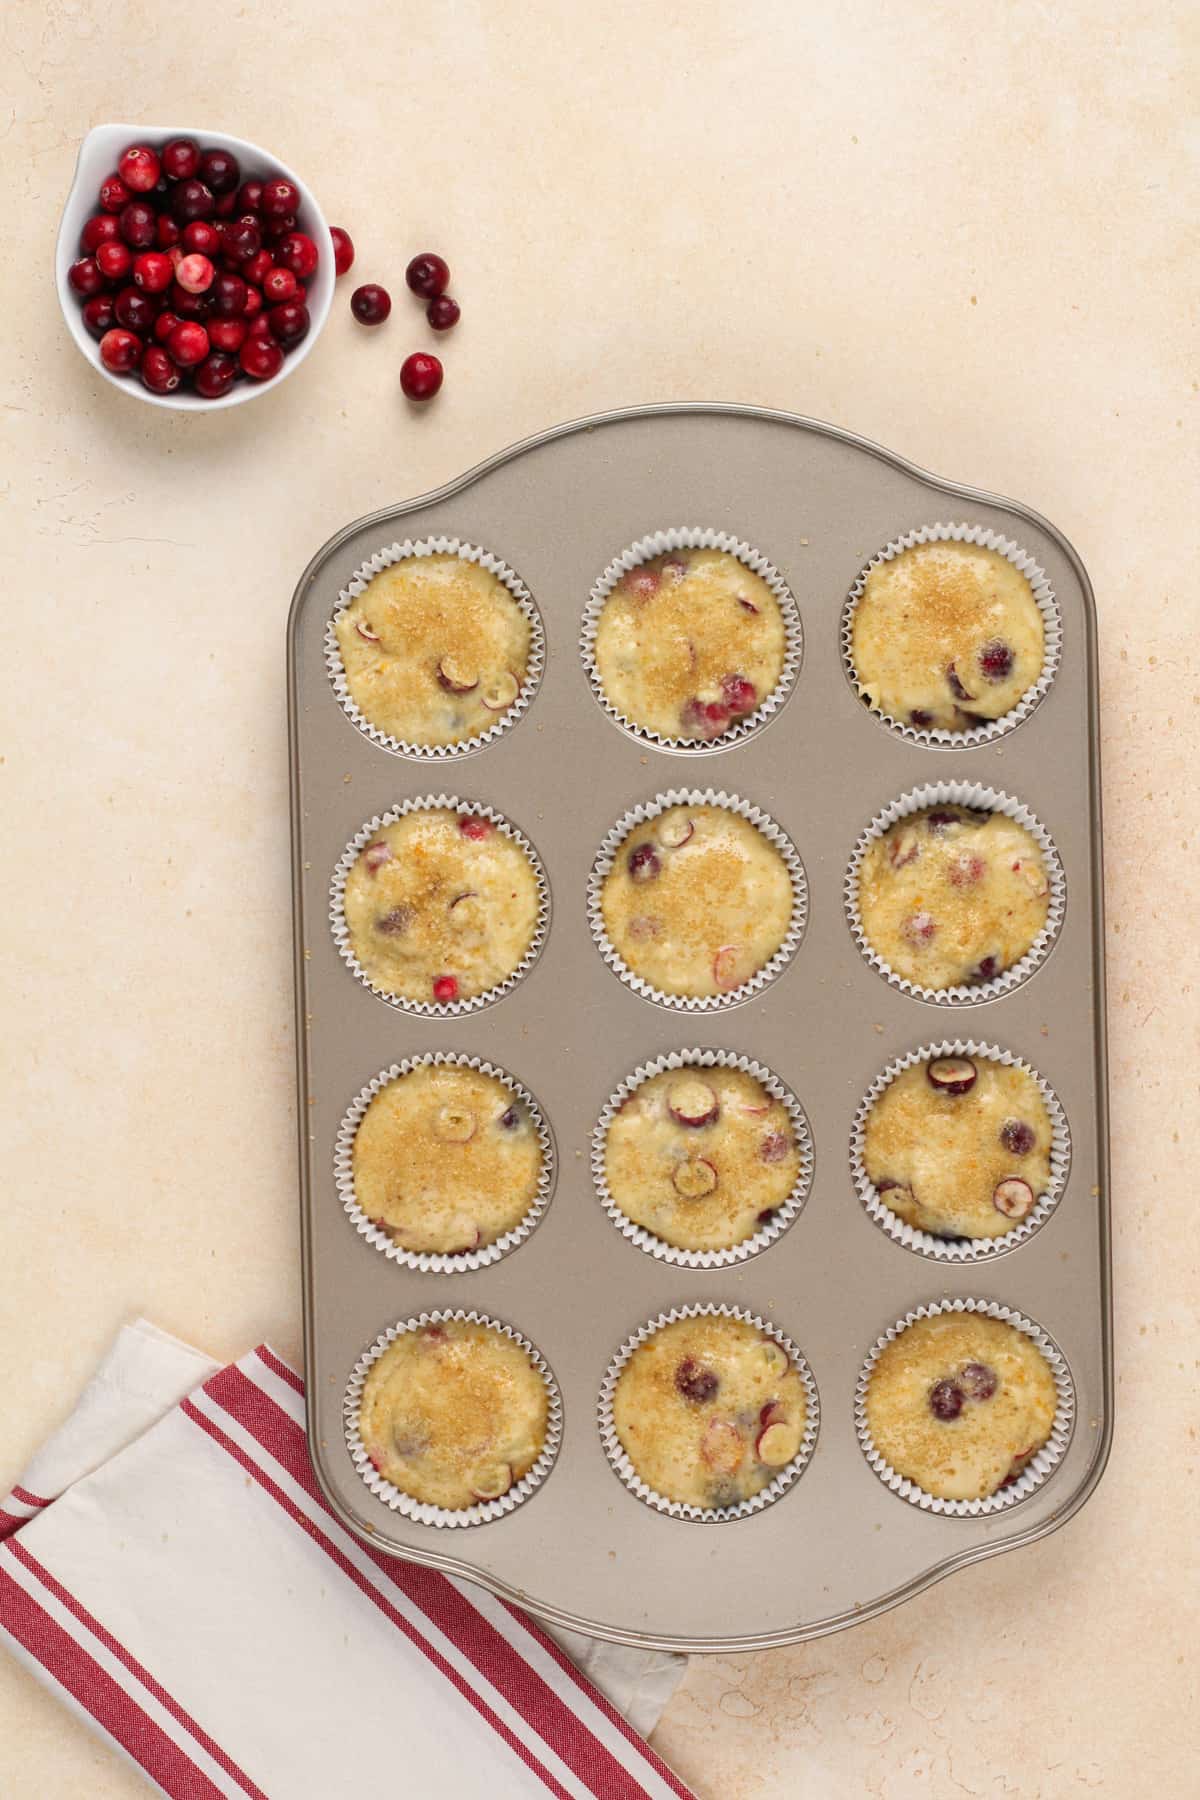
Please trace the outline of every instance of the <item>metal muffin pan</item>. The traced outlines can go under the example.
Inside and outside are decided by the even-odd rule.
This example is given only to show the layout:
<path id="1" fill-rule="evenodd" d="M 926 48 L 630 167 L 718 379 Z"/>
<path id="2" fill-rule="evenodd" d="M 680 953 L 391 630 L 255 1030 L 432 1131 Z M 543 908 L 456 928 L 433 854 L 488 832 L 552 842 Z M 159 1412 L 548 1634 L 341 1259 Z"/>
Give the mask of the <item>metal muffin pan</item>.
<path id="1" fill-rule="evenodd" d="M 301 1197 L 310 1447 L 321 1487 L 341 1520 L 376 1546 L 478 1582 L 548 1620 L 613 1640 L 690 1652 L 766 1648 L 819 1636 L 889 1607 L 957 1568 L 1048 1534 L 1080 1508 L 1102 1475 L 1112 1432 L 1112 1364 L 1096 631 L 1092 590 L 1074 550 L 1050 523 L 1024 506 L 934 477 L 855 435 L 789 414 L 738 406 L 666 406 L 612 413 L 547 432 L 497 456 L 435 493 L 354 522 L 319 551 L 297 586 L 288 632 Z M 1032 716 L 993 743 L 962 750 L 908 744 L 869 713 L 845 677 L 839 635 L 844 597 L 867 559 L 900 533 L 941 521 L 990 526 L 1017 540 L 1050 576 L 1063 618 L 1063 664 Z M 789 700 L 761 731 L 726 750 L 660 751 L 618 729 L 591 694 L 578 643 L 590 587 L 616 554 L 648 533 L 684 524 L 730 532 L 770 558 L 795 594 L 804 629 L 804 662 Z M 1021 987 L 979 1005 L 937 1008 L 888 985 L 858 951 L 845 914 L 842 882 L 859 833 L 882 807 L 910 789 L 939 780 L 977 781 L 1020 798 L 1048 828 L 1065 867 L 1068 897 L 1063 927 L 1047 959 Z M 719 788 L 763 809 L 796 844 L 808 878 L 809 915 L 802 944 L 782 975 L 743 1004 L 692 1015 L 642 1000 L 607 967 L 587 928 L 587 877 L 606 832 L 632 805 L 683 786 Z M 1072 1166 L 1063 1199 L 1026 1243 L 963 1268 L 897 1245 L 869 1219 L 854 1189 L 848 1140 L 861 1098 L 889 1060 L 946 1035 L 982 1038 L 1032 1062 L 1058 1095 L 1071 1130 Z M 557 1190 L 536 1230 L 505 1258 L 468 1274 L 424 1273 L 392 1262 L 355 1231 L 339 1200 L 333 1167 L 339 1126 L 354 1095 L 388 1065 L 439 1049 L 487 1058 L 536 1093 L 558 1145 Z M 769 1248 L 733 1267 L 682 1270 L 629 1244 L 606 1215 L 593 1186 L 588 1153 L 595 1119 L 618 1084 L 651 1058 L 693 1046 L 736 1052 L 766 1065 L 796 1094 L 811 1126 L 816 1167 L 803 1213 Z M 538 962 L 501 1001 L 460 1017 L 415 1017 L 372 996 L 342 961 L 330 929 L 330 879 L 345 847 L 366 820 L 407 799 L 442 792 L 495 807 L 531 838 L 549 874 L 553 923 Z M 693 1302 L 725 1302 L 763 1315 L 800 1346 L 820 1390 L 821 1432 L 811 1462 L 782 1498 L 751 1517 L 715 1525 L 674 1519 L 648 1507 L 615 1478 L 597 1431 L 598 1391 L 617 1347 L 650 1317 Z M 423 761 L 374 746 L 341 711 L 325 663 L 326 623 L 351 573 L 386 544 L 452 535 L 499 555 L 529 587 L 546 627 L 546 671 L 525 717 L 473 754 Z M 947 1518 L 901 1502 L 874 1474 L 855 1438 L 855 1380 L 874 1341 L 908 1310 L 946 1297 L 999 1302 L 1038 1322 L 1064 1352 L 1077 1396 L 1076 1425 L 1060 1465 L 1027 1499 L 994 1515 Z M 455 1531 L 412 1523 L 375 1498 L 355 1471 L 344 1438 L 342 1402 L 356 1359 L 392 1323 L 443 1307 L 478 1310 L 513 1325 L 541 1350 L 562 1389 L 565 1430 L 554 1470 L 527 1502 L 497 1521 Z"/>

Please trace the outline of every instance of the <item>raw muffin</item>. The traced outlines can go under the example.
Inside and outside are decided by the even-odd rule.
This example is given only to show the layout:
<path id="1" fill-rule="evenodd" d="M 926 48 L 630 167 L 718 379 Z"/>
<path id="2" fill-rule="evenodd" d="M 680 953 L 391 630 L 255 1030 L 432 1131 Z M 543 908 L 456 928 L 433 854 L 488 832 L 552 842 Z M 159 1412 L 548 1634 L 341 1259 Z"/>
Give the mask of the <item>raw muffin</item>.
<path id="1" fill-rule="evenodd" d="M 1003 814 L 974 812 L 960 806 L 940 805 L 901 818 L 867 846 L 859 871 L 859 912 L 870 947 L 899 975 L 932 990 L 987 983 L 1022 958 L 1047 923 L 1049 883 L 1040 848 L 1027 830 Z"/>
<path id="2" fill-rule="evenodd" d="M 634 1351 L 616 1383 L 612 1406 L 616 1434 L 636 1473 L 658 1496 L 708 1509 L 735 1506 L 768 1485 L 799 1452 L 807 1418 L 807 1396 L 799 1373 L 779 1344 L 747 1321 L 704 1314 L 666 1324 Z"/>
<path id="3" fill-rule="evenodd" d="M 984 1058 L 945 1057 L 923 1061 L 902 1071 L 874 1101 L 865 1125 L 863 1164 L 884 1205 L 911 1226 L 942 1237 L 988 1238 L 1004 1234 L 1028 1215 L 1050 1184 L 1051 1121 L 1037 1083 L 1026 1070 Z"/>
<path id="4" fill-rule="evenodd" d="M 790 874 L 778 850 L 748 821 L 724 806 L 674 806 L 628 832 L 602 885 L 601 912 L 607 936 L 630 970 L 664 993 L 674 996 L 716 996 L 735 990 L 772 959 L 788 932 L 794 901 Z"/>
<path id="5" fill-rule="evenodd" d="M 605 1176 L 611 1197 L 629 1219 L 677 1248 L 701 1251 L 733 1247 L 757 1232 L 792 1193 L 800 1174 L 800 1157 L 787 1107 L 770 1095 L 755 1077 L 737 1069 L 689 1066 L 650 1077 L 627 1098 L 610 1123 L 604 1145 Z"/>
<path id="6" fill-rule="evenodd" d="M 490 729 L 512 707 L 525 680 L 531 641 L 531 625 L 507 587 L 488 569 L 450 553 L 404 558 L 376 575 L 335 620 L 335 630 L 350 695 L 369 724 L 403 743 L 425 746 L 459 743 Z"/>
<path id="7" fill-rule="evenodd" d="M 360 1413 L 360 1434 L 373 1466 L 396 1488 L 420 1502 L 454 1510 L 501 1497 L 533 1467 L 545 1443 L 549 1398 L 544 1380 L 520 1345 L 494 1327 L 452 1319 L 402 1333 L 371 1366 L 365 1381 Z"/>
<path id="8" fill-rule="evenodd" d="M 538 880 L 528 855 L 516 841 L 485 817 L 443 807 L 411 812 L 382 828 L 360 852 L 345 883 L 344 910 L 352 953 L 371 981 L 384 992 L 409 1000 L 446 1004 L 487 993 L 511 976 L 528 951 L 536 931 L 539 906 Z"/>
<path id="9" fill-rule="evenodd" d="M 1050 1436 L 1056 1408 L 1054 1376 L 1040 1350 L 1025 1333 L 1002 1320 L 955 1311 L 921 1319 L 908 1327 L 882 1351 L 869 1380 L 866 1398 L 866 1422 L 877 1450 L 893 1468 L 935 1498 L 971 1500 L 990 1496 L 1022 1471 Z"/>
<path id="10" fill-rule="evenodd" d="M 871 568 L 853 614 L 851 656 L 858 684 L 872 707 L 889 717 L 922 728 L 962 731 L 1005 715 L 1040 677 L 1044 656 L 1044 622 L 1028 578 L 997 550 L 965 543 L 939 542 L 914 546 Z"/>
<path id="11" fill-rule="evenodd" d="M 786 632 L 779 604 L 767 583 L 731 554 L 716 550 L 682 549 L 640 564 L 623 576 L 605 603 L 598 620 L 594 654 L 599 679 L 608 702 L 632 724 L 666 737 L 707 742 L 720 737 L 761 705 L 779 684 L 786 653 Z"/>
<path id="12" fill-rule="evenodd" d="M 363 1212 L 406 1251 L 459 1253 L 488 1245 L 519 1224 L 536 1198 L 543 1161 L 541 1143 L 528 1109 L 500 1079 L 479 1070 L 454 1064 L 420 1064 L 392 1081 L 371 1099 L 358 1128 L 351 1151 L 354 1194 Z"/>

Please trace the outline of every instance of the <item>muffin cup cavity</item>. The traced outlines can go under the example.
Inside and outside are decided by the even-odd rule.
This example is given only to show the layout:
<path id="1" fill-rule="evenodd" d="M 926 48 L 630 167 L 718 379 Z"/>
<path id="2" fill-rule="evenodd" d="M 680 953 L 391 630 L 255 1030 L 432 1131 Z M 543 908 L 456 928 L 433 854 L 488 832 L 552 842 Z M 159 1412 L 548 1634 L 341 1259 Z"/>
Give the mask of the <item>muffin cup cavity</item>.
<path id="1" fill-rule="evenodd" d="M 720 1010 L 739 1004 L 760 992 L 781 974 L 795 954 L 804 936 L 808 906 L 807 882 L 800 856 L 790 839 L 768 814 L 741 798 L 719 789 L 670 789 L 626 812 L 612 827 L 603 840 L 587 881 L 587 909 L 590 932 L 603 958 L 622 983 L 643 998 L 665 1008 L 692 1012 Z M 670 995 L 633 973 L 608 937 L 603 920 L 601 897 L 604 882 L 628 833 L 676 805 L 722 807 L 753 825 L 781 855 L 791 880 L 792 910 L 787 931 L 778 949 L 749 979 L 727 993 L 712 995 Z"/>
<path id="2" fill-rule="evenodd" d="M 369 1490 L 390 1509 L 418 1523 L 439 1528 L 461 1528 L 487 1523 L 506 1515 L 530 1498 L 551 1472 L 561 1443 L 563 1424 L 562 1398 L 555 1376 L 537 1347 L 515 1328 L 478 1311 L 443 1309 L 398 1322 L 384 1331 L 356 1361 L 343 1400 L 344 1438 L 356 1471 Z M 450 1321 L 482 1325 L 506 1335 L 523 1349 L 546 1385 L 548 1400 L 546 1435 L 542 1449 L 531 1469 L 502 1496 L 455 1511 L 417 1500 L 398 1489 L 375 1470 L 360 1434 L 360 1411 L 366 1378 L 372 1365 L 403 1333 Z"/>
<path id="3" fill-rule="evenodd" d="M 550 1128 L 535 1097 L 508 1071 L 476 1056 L 439 1052 L 411 1058 L 378 1072 L 357 1094 L 344 1115 L 335 1140 L 334 1161 L 335 1187 L 344 1210 L 360 1236 L 391 1261 L 422 1272 L 449 1274 L 471 1272 L 497 1262 L 524 1242 L 542 1219 L 553 1194 L 557 1172 L 555 1148 Z M 393 1082 L 420 1067 L 456 1067 L 470 1069 L 499 1080 L 526 1107 L 537 1135 L 542 1159 L 536 1194 L 521 1221 L 487 1246 L 458 1253 L 409 1251 L 394 1242 L 387 1231 L 373 1224 L 360 1205 L 355 1191 L 352 1162 L 354 1141 L 363 1118 L 372 1100 Z"/>
<path id="4" fill-rule="evenodd" d="M 1071 1142 L 1066 1115 L 1051 1085 L 1031 1064 L 1009 1051 L 987 1043 L 958 1039 L 928 1044 L 888 1063 L 868 1090 L 855 1113 L 850 1142 L 851 1171 L 855 1187 L 868 1214 L 896 1243 L 947 1264 L 979 1262 L 1011 1250 L 1032 1237 L 1054 1210 L 1066 1186 L 1070 1168 Z M 1051 1122 L 1050 1183 L 1026 1218 L 1007 1232 L 991 1238 L 943 1238 L 907 1223 L 887 1206 L 867 1174 L 863 1159 L 867 1121 L 875 1103 L 902 1071 L 942 1057 L 965 1057 L 1020 1069 L 1036 1083 Z"/>
<path id="5" fill-rule="evenodd" d="M 621 1345 L 606 1371 L 597 1402 L 598 1427 L 605 1452 L 615 1473 L 627 1488 L 645 1504 L 676 1519 L 705 1523 L 725 1523 L 754 1515 L 781 1498 L 803 1473 L 813 1454 L 820 1428 L 820 1405 L 817 1387 L 808 1363 L 794 1342 L 780 1329 L 747 1309 L 721 1303 L 679 1306 L 648 1321 Z M 712 1316 L 740 1320 L 753 1326 L 780 1345 L 801 1377 L 806 1397 L 805 1430 L 798 1453 L 773 1480 L 748 1499 L 726 1508 L 703 1508 L 688 1502 L 673 1501 L 655 1492 L 640 1478 L 621 1444 L 614 1423 L 612 1405 L 617 1381 L 635 1350 L 654 1336 L 659 1329 L 678 1320 L 703 1316 Z"/>
<path id="6" fill-rule="evenodd" d="M 660 750 L 696 755 L 719 752 L 739 745 L 767 724 L 786 703 L 795 685 L 803 657 L 803 633 L 798 606 L 784 577 L 763 554 L 733 535 L 712 528 L 674 527 L 638 539 L 610 562 L 592 588 L 583 616 L 579 651 L 593 695 L 608 717 L 629 735 Z M 595 653 L 600 616 L 608 599 L 627 572 L 641 564 L 680 549 L 718 550 L 733 556 L 768 585 L 779 606 L 785 632 L 784 659 L 777 684 L 754 711 L 733 725 L 718 738 L 711 741 L 664 735 L 632 721 L 608 699 L 600 676 Z"/>
<path id="7" fill-rule="evenodd" d="M 844 668 L 853 691 L 881 724 L 909 743 L 936 749 L 973 748 L 996 741 L 1027 719 L 1052 686 L 1062 657 L 1062 620 L 1055 593 L 1043 568 L 1018 543 L 989 528 L 967 524 L 936 524 L 918 529 L 892 540 L 863 567 L 847 594 L 843 607 L 840 636 Z M 940 728 L 918 728 L 872 706 L 856 673 L 852 644 L 854 613 L 872 571 L 910 548 L 936 542 L 951 542 L 975 545 L 998 552 L 1028 579 L 1043 623 L 1044 637 L 1043 665 L 1039 677 L 1006 714 L 961 732 Z"/>
<path id="8" fill-rule="evenodd" d="M 812 1184 L 814 1156 L 811 1132 L 800 1102 L 772 1071 L 745 1056 L 725 1051 L 693 1049 L 669 1053 L 637 1068 L 614 1091 L 601 1112 L 593 1132 L 591 1162 L 594 1187 L 607 1216 L 629 1242 L 660 1261 L 692 1270 L 708 1270 L 740 1263 L 768 1248 L 793 1224 L 806 1203 Z M 750 1076 L 787 1109 L 800 1157 L 800 1171 L 793 1189 L 768 1223 L 737 1245 L 721 1249 L 693 1250 L 673 1246 L 628 1217 L 610 1192 L 606 1176 L 605 1157 L 608 1129 L 621 1107 L 646 1081 L 661 1073 L 686 1069 L 735 1069 Z"/>
<path id="9" fill-rule="evenodd" d="M 859 1374 L 855 1395 L 855 1425 L 860 1447 L 872 1469 L 892 1492 L 921 1509 L 946 1516 L 974 1518 L 1004 1511 L 1029 1497 L 1057 1467 L 1068 1447 L 1075 1422 L 1075 1391 L 1069 1368 L 1061 1351 L 1040 1325 L 1014 1310 L 998 1303 L 976 1299 L 955 1299 L 916 1307 L 901 1318 L 875 1342 Z M 882 1351 L 906 1329 L 921 1319 L 951 1313 L 974 1313 L 1012 1325 L 1029 1337 L 1045 1357 L 1055 1383 L 1056 1407 L 1049 1438 L 1018 1477 L 985 1499 L 947 1499 L 934 1496 L 894 1469 L 876 1448 L 867 1423 L 866 1400 L 870 1377 Z"/>
<path id="10" fill-rule="evenodd" d="M 429 1018 L 451 1018 L 474 1012 L 504 997 L 529 972 L 540 954 L 549 928 L 551 907 L 549 883 L 540 857 L 526 836 L 497 810 L 483 804 L 441 794 L 409 800 L 366 822 L 348 843 L 334 869 L 330 890 L 329 922 L 336 948 L 351 973 L 366 990 L 397 1010 Z M 346 880 L 359 854 L 376 833 L 411 813 L 443 809 L 486 819 L 525 851 L 538 887 L 538 912 L 533 936 L 527 950 L 512 973 L 494 987 L 472 997 L 443 1003 L 420 1001 L 393 994 L 375 984 L 360 965 L 351 946 L 344 906 Z"/>
<path id="11" fill-rule="evenodd" d="M 915 998 L 941 1006 L 973 1005 L 1007 994 L 1028 979 L 1047 957 L 1061 929 L 1066 903 L 1066 881 L 1061 861 L 1050 835 L 1033 813 L 1021 802 L 1000 791 L 975 783 L 958 781 L 929 784 L 906 793 L 879 812 L 857 840 L 844 881 L 844 906 L 849 926 L 863 956 L 890 985 Z M 1042 854 L 1049 886 L 1047 920 L 1027 952 L 1015 963 L 988 982 L 975 985 L 958 984 L 946 989 L 931 989 L 900 975 L 873 949 L 864 930 L 859 905 L 859 879 L 862 860 L 869 845 L 900 819 L 943 803 L 1005 815 L 1030 833 Z"/>
<path id="12" fill-rule="evenodd" d="M 325 663 L 336 699 L 351 723 L 377 746 L 393 754 L 426 761 L 462 757 L 488 745 L 519 721 L 536 695 L 545 664 L 545 635 L 541 617 L 527 586 L 504 561 L 487 550 L 454 537 L 436 537 L 395 542 L 378 550 L 357 568 L 340 592 L 325 631 Z M 485 731 L 458 742 L 432 745 L 406 742 L 383 731 L 365 717 L 350 693 L 335 629 L 338 618 L 347 607 L 364 592 L 370 581 L 384 570 L 406 560 L 432 555 L 451 555 L 475 563 L 495 576 L 507 589 L 530 625 L 530 645 L 523 681 L 511 706 Z"/>

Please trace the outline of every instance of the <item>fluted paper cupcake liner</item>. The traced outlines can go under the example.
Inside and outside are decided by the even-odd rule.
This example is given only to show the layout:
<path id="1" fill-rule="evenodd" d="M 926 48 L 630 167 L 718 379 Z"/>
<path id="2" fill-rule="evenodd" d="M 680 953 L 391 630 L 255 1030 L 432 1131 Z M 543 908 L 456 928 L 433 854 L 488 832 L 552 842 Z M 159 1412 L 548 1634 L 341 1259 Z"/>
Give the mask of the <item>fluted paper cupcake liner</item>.
<path id="1" fill-rule="evenodd" d="M 790 839 L 769 815 L 745 800 L 719 789 L 671 789 L 627 811 L 606 834 L 587 880 L 588 918 L 592 936 L 606 963 L 624 984 L 644 998 L 671 1010 L 713 1011 L 737 1005 L 763 990 L 786 968 L 802 941 L 807 918 L 807 882 L 801 859 Z M 755 826 L 765 839 L 780 852 L 791 880 L 793 905 L 788 930 L 780 946 L 755 974 L 730 992 L 716 995 L 669 995 L 633 972 L 610 942 L 603 923 L 601 894 L 604 882 L 626 837 L 632 830 L 675 806 L 721 806 Z"/>
<path id="2" fill-rule="evenodd" d="M 540 614 L 526 585 L 504 561 L 485 549 L 451 536 L 395 542 L 378 550 L 357 568 L 339 594 L 325 632 L 325 662 L 338 704 L 356 728 L 378 746 L 390 753 L 427 761 L 467 755 L 491 743 L 520 719 L 536 694 L 545 664 L 545 636 Z M 530 643 L 524 677 L 515 701 L 487 730 L 458 742 L 436 745 L 411 743 L 384 732 L 365 717 L 350 693 L 335 628 L 340 615 L 380 572 L 406 559 L 437 554 L 454 555 L 488 570 L 506 587 L 530 625 Z"/>
<path id="3" fill-rule="evenodd" d="M 860 1372 L 855 1393 L 855 1422 L 859 1443 L 872 1469 L 893 1493 L 928 1512 L 957 1517 L 977 1517 L 1004 1511 L 1029 1497 L 1048 1478 L 1064 1456 L 1075 1424 L 1075 1391 L 1069 1368 L 1061 1351 L 1040 1325 L 1014 1310 L 998 1303 L 974 1299 L 956 1299 L 921 1306 L 906 1313 L 875 1342 Z M 952 1312 L 972 1313 L 1000 1320 L 1022 1331 L 1041 1351 L 1050 1369 L 1056 1389 L 1056 1408 L 1049 1438 L 1018 1477 L 984 1499 L 946 1499 L 934 1496 L 894 1469 L 876 1448 L 866 1420 L 866 1395 L 875 1364 L 885 1348 L 917 1320 Z"/>
<path id="4" fill-rule="evenodd" d="M 1061 927 L 1066 901 L 1066 879 L 1058 852 L 1044 826 L 1026 806 L 1003 792 L 969 781 L 931 783 L 909 791 L 880 811 L 857 840 L 844 883 L 846 917 L 865 960 L 894 987 L 921 1000 L 944 1006 L 974 1005 L 1010 992 L 1030 977 L 1049 954 Z M 958 984 L 946 989 L 931 989 L 900 975 L 872 948 L 862 924 L 859 906 L 859 876 L 863 857 L 871 841 L 880 837 L 894 822 L 925 809 L 947 804 L 1005 815 L 1030 833 L 1042 854 L 1049 887 L 1047 921 L 1023 956 L 991 981 L 977 984 Z"/>
<path id="5" fill-rule="evenodd" d="M 1004 1049 L 978 1041 L 957 1039 L 929 1044 L 889 1062 L 868 1090 L 855 1114 L 850 1145 L 851 1167 L 855 1187 L 869 1216 L 894 1240 L 909 1249 L 947 1263 L 980 1262 L 1014 1248 L 1032 1237 L 1053 1211 L 1064 1190 L 1069 1172 L 1071 1151 L 1070 1134 L 1064 1110 L 1049 1083 L 1027 1061 Z M 863 1159 L 867 1121 L 874 1105 L 900 1073 L 911 1067 L 943 1057 L 966 1057 L 1020 1069 L 1037 1084 L 1051 1123 L 1050 1173 L 1048 1186 L 1026 1218 L 1004 1233 L 991 1238 L 944 1238 L 910 1225 L 889 1208 L 867 1174 Z"/>
<path id="6" fill-rule="evenodd" d="M 390 1260 L 422 1272 L 455 1274 L 476 1270 L 496 1262 L 525 1241 L 541 1220 L 552 1196 L 556 1177 L 556 1158 L 552 1135 L 539 1104 L 529 1090 L 504 1069 L 476 1056 L 437 1052 L 411 1058 L 379 1072 L 357 1094 L 344 1115 L 335 1140 L 334 1163 L 335 1184 L 343 1208 L 360 1235 Z M 535 1195 L 521 1221 L 488 1245 L 460 1253 L 410 1251 L 397 1244 L 386 1230 L 374 1224 L 359 1204 L 353 1178 L 353 1147 L 359 1126 L 372 1100 L 392 1083 L 418 1067 L 463 1067 L 497 1079 L 525 1106 L 536 1131 L 541 1152 L 541 1166 Z"/>
<path id="7" fill-rule="evenodd" d="M 593 1183 L 606 1213 L 628 1241 L 663 1262 L 690 1269 L 714 1269 L 742 1262 L 768 1248 L 792 1225 L 801 1212 L 811 1189 L 814 1159 L 811 1133 L 801 1103 L 772 1071 L 745 1056 L 725 1051 L 694 1049 L 669 1053 L 637 1068 L 609 1097 L 594 1129 L 591 1156 Z M 769 1223 L 736 1245 L 720 1249 L 694 1250 L 675 1247 L 628 1217 L 610 1192 L 606 1172 L 606 1144 L 609 1127 L 622 1106 L 645 1082 L 657 1074 L 686 1068 L 736 1069 L 754 1078 L 772 1098 L 782 1103 L 788 1112 L 800 1157 L 800 1168 L 796 1183 Z"/>
<path id="8" fill-rule="evenodd" d="M 329 917 L 332 934 L 339 953 L 355 978 L 365 989 L 398 1010 L 425 1017 L 450 1018 L 476 1011 L 508 994 L 528 972 L 539 956 L 549 928 L 551 906 L 549 884 L 541 859 L 527 837 L 497 810 L 480 803 L 442 794 L 410 799 L 367 821 L 348 843 L 336 865 L 331 883 Z M 354 955 L 345 918 L 344 901 L 346 880 L 359 854 L 376 833 L 410 813 L 442 809 L 486 819 L 525 851 L 538 886 L 538 913 L 532 940 L 516 968 L 502 982 L 478 995 L 445 1003 L 420 1001 L 391 993 L 372 981 Z"/>
<path id="9" fill-rule="evenodd" d="M 965 524 L 938 524 L 909 532 L 885 545 L 860 571 L 844 602 L 840 633 L 844 666 L 852 686 L 874 717 L 903 739 L 925 747 L 948 749 L 979 747 L 1003 736 L 1027 719 L 1052 686 L 1061 660 L 1062 618 L 1049 578 L 1033 557 L 1014 541 L 989 528 Z M 1028 579 L 1043 622 L 1044 636 L 1043 665 L 1039 677 L 1005 715 L 960 732 L 942 728 L 918 728 L 871 705 L 854 665 L 852 647 L 854 613 L 872 570 L 917 545 L 947 541 L 972 544 L 997 551 Z"/>
<path id="10" fill-rule="evenodd" d="M 803 657 L 803 633 L 797 604 L 783 576 L 761 552 L 729 533 L 710 528 L 674 527 L 638 539 L 610 562 L 592 588 L 583 619 L 579 651 L 594 696 L 608 716 L 628 734 L 659 749 L 692 753 L 709 753 L 732 748 L 757 731 L 779 712 L 794 688 Z M 595 648 L 600 616 L 607 601 L 625 574 L 640 564 L 681 549 L 717 550 L 733 556 L 767 584 L 779 605 L 785 631 L 784 659 L 777 684 L 759 706 L 714 740 L 699 740 L 659 733 L 632 720 L 609 700 L 596 663 Z"/>
<path id="11" fill-rule="evenodd" d="M 357 1473 L 372 1493 L 392 1510 L 423 1525 L 452 1529 L 484 1524 L 504 1516 L 529 1499 L 551 1473 L 561 1442 L 564 1410 L 557 1380 L 542 1354 L 531 1341 L 513 1327 L 478 1311 L 441 1309 L 393 1324 L 360 1356 L 351 1375 L 343 1401 L 345 1440 Z M 548 1396 L 548 1413 L 544 1445 L 532 1468 L 501 1497 L 460 1509 L 449 1509 L 416 1500 L 387 1481 L 373 1466 L 361 1437 L 360 1420 L 362 1398 L 367 1374 L 378 1357 L 403 1333 L 450 1321 L 482 1325 L 509 1337 L 522 1348 L 545 1383 Z"/>
<path id="12" fill-rule="evenodd" d="M 809 1365 L 798 1347 L 782 1330 L 747 1309 L 723 1303 L 708 1303 L 676 1307 L 648 1321 L 624 1342 L 608 1366 L 598 1397 L 597 1412 L 601 1440 L 612 1468 L 626 1487 L 647 1505 L 674 1518 L 703 1523 L 723 1523 L 755 1515 L 782 1497 L 806 1469 L 816 1444 L 820 1425 L 820 1404 L 818 1390 Z M 683 1319 L 704 1316 L 724 1317 L 749 1323 L 783 1348 L 803 1382 L 806 1398 L 805 1428 L 798 1453 L 773 1480 L 748 1499 L 725 1508 L 703 1508 L 691 1503 L 671 1500 L 652 1489 L 638 1474 L 620 1442 L 613 1418 L 612 1404 L 617 1381 L 633 1353 L 665 1326 Z"/>

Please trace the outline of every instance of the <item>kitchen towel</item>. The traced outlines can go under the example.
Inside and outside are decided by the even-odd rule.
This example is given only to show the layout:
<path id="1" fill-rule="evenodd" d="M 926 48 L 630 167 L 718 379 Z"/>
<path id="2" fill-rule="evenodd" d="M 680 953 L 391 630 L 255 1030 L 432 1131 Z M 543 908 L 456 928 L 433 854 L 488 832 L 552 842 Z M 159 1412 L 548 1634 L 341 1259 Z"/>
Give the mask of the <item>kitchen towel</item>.
<path id="1" fill-rule="evenodd" d="M 652 1728 L 682 1672 L 685 1661 L 560 1634 L 561 1644 L 518 1609 L 475 1586 L 372 1550 L 341 1527 L 320 1496 L 305 1446 L 303 1381 L 265 1345 L 225 1368 L 144 1321 L 125 1327 L 68 1421 L 50 1437 L 0 1507 L 0 1640 L 87 1722 L 102 1729 L 165 1793 L 183 1800 L 252 1795 L 257 1800 L 338 1800 L 383 1788 L 419 1800 L 524 1800 L 549 1793 L 563 1800 L 695 1800 L 638 1733 Z"/>

